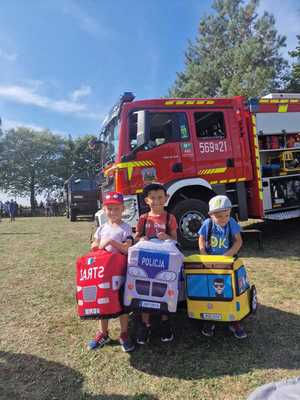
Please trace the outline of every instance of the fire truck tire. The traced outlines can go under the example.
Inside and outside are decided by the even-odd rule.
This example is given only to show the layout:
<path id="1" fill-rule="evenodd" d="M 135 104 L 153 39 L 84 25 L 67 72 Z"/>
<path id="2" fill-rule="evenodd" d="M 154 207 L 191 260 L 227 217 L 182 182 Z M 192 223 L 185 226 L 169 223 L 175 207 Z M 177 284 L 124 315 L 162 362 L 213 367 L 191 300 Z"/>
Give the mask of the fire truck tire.
<path id="1" fill-rule="evenodd" d="M 189 199 L 179 202 L 170 212 L 175 215 L 177 220 L 178 226 L 178 240 L 183 248 L 196 249 L 198 248 L 198 231 L 203 222 L 208 216 L 208 205 L 204 201 L 197 199 Z"/>
<path id="2" fill-rule="evenodd" d="M 70 220 L 71 222 L 75 222 L 77 218 L 77 215 L 75 210 L 71 209 L 70 214 Z"/>

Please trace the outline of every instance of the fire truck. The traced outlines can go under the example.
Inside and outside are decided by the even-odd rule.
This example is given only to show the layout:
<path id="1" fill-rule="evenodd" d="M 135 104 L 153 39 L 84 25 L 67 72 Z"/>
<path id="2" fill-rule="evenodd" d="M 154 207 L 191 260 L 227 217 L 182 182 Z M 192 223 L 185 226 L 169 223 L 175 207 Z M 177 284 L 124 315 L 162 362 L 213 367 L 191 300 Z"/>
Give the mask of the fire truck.
<path id="1" fill-rule="evenodd" d="M 208 212 L 208 202 L 215 194 L 225 194 L 231 199 L 235 216 L 241 221 L 251 218 L 270 220 L 280 220 L 300 217 L 300 94 L 290 95 L 274 95 L 248 100 L 241 96 L 226 98 L 206 98 L 135 100 L 132 93 L 126 92 L 120 99 L 103 122 L 99 143 L 103 167 L 100 173 L 102 192 L 113 190 L 121 192 L 125 195 L 126 205 L 124 220 L 135 226 L 139 215 L 146 210 L 142 195 L 143 187 L 150 182 L 158 182 L 164 184 L 169 196 L 166 206 L 167 210 L 176 216 L 179 228 L 178 234 L 179 240 L 184 247 L 193 247 L 197 242 L 197 233 Z M 100 210 L 97 214 L 98 224 L 104 223 L 104 213 Z"/>

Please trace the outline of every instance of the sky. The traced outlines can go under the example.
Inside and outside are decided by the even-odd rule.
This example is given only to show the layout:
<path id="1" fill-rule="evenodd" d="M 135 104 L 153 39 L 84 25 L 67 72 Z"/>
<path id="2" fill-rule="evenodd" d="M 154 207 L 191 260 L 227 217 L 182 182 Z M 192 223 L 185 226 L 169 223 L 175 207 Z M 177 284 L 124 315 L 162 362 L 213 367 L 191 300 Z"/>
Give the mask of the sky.
<path id="1" fill-rule="evenodd" d="M 132 91 L 139 99 L 165 96 L 176 79 L 176 73 L 184 69 L 184 54 L 189 40 L 194 40 L 200 18 L 212 12 L 212 0 L 46 0 L 3 0 L 1 4 L 0 23 L 0 113 L 4 129 L 20 126 L 27 126 L 36 129 L 49 129 L 53 132 L 74 137 L 85 134 L 97 134 L 105 115 L 123 92 Z M 285 0 L 283 9 L 283 0 L 261 0 L 259 14 L 265 10 L 274 14 L 279 33 L 287 36 L 287 48 L 282 52 L 287 56 L 287 51 L 295 49 L 297 43 L 296 35 L 300 33 L 300 2 L 296 0 Z"/>

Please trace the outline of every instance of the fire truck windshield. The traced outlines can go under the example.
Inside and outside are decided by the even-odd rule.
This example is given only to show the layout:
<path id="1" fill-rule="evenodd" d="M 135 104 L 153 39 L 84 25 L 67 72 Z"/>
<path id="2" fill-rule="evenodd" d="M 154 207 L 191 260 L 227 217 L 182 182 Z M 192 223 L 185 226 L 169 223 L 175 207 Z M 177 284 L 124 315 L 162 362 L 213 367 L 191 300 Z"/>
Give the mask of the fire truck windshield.
<path id="1" fill-rule="evenodd" d="M 119 139 L 119 121 L 115 118 L 107 124 L 103 129 L 101 133 L 101 139 L 104 143 L 104 149 L 102 158 L 103 160 L 103 164 L 106 164 L 115 161 L 117 153 L 118 153 Z"/>

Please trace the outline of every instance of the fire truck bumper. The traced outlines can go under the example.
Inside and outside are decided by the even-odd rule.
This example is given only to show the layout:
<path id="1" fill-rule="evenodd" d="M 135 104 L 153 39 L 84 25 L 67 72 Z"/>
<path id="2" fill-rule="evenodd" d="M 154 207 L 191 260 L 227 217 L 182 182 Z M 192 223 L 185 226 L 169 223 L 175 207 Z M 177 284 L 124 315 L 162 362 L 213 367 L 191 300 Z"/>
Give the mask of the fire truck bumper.
<path id="1" fill-rule="evenodd" d="M 124 203 L 125 209 L 122 220 L 130 225 L 130 226 L 134 227 L 138 224 L 137 223 L 139 217 L 138 206 L 137 196 L 135 195 L 131 195 L 127 196 L 124 196 Z M 100 209 L 95 215 L 95 221 L 97 226 L 101 226 L 108 221 L 107 220 L 107 219 L 103 209 Z"/>

